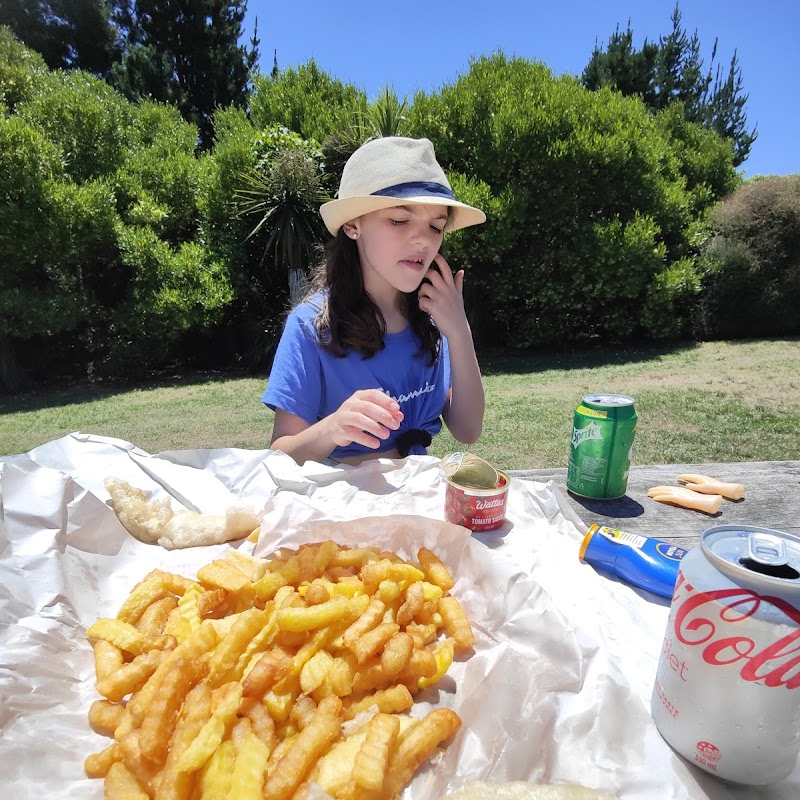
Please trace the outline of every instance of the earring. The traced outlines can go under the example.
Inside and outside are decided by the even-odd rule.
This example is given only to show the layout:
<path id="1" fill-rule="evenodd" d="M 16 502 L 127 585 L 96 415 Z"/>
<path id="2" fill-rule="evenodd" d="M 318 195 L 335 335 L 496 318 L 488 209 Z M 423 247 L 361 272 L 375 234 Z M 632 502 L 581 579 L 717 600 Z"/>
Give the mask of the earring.
<path id="1" fill-rule="evenodd" d="M 358 238 L 358 232 L 353 231 L 355 232 L 351 233 L 351 238 L 354 240 Z"/>

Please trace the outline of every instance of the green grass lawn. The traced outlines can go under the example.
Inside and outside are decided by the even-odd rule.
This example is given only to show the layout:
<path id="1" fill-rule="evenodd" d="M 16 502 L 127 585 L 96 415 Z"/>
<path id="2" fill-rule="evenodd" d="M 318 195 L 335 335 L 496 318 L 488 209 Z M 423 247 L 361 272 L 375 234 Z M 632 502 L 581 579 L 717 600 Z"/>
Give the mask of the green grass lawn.
<path id="1" fill-rule="evenodd" d="M 584 393 L 613 392 L 634 396 L 639 417 L 634 454 L 636 464 L 800 459 L 800 339 L 718 342 L 655 347 L 605 349 L 580 353 L 480 358 L 488 401 L 483 436 L 470 450 L 507 470 L 566 466 L 573 412 Z M 86 386 L 0 398 L 0 456 L 21 453 L 76 430 L 124 439 L 151 453 L 180 449 L 235 448 L 258 449 L 268 448 L 272 416 L 259 402 L 266 380 L 256 377 L 194 376 L 131 388 Z M 438 456 L 463 448 L 445 432 L 436 438 L 430 452 Z"/>

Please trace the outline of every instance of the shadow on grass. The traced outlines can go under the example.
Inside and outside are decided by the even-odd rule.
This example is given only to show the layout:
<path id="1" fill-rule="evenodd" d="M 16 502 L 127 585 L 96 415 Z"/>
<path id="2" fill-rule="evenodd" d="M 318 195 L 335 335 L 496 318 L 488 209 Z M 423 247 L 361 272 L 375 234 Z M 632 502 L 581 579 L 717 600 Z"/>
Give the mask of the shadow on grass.
<path id="1" fill-rule="evenodd" d="M 49 408 L 63 408 L 127 394 L 133 391 L 140 391 L 144 392 L 158 389 L 215 384 L 252 378 L 261 380 L 266 384 L 266 376 L 233 371 L 205 371 L 180 374 L 154 376 L 142 381 L 97 383 L 76 383 L 61 389 L 50 389 L 42 386 L 25 392 L 15 393 L 0 393 L 0 415 L 30 411 L 37 411 Z"/>
<path id="2" fill-rule="evenodd" d="M 489 351 L 479 354 L 482 375 L 486 376 L 502 374 L 525 374 L 556 370 L 563 371 L 594 368 L 651 361 L 655 358 L 693 350 L 701 345 L 697 342 L 677 342 L 651 345 L 607 345 L 577 350 L 561 350 L 557 352 L 495 352 Z"/>

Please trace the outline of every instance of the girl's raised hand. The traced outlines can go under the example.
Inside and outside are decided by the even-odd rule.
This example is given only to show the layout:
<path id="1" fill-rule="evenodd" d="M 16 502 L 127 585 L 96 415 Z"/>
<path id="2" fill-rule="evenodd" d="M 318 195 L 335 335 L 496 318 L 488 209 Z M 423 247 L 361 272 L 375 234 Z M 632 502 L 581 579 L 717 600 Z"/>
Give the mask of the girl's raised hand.
<path id="1" fill-rule="evenodd" d="M 388 438 L 391 430 L 397 430 L 404 416 L 397 402 L 387 394 L 377 389 L 357 390 L 334 412 L 325 419 L 329 434 L 336 446 L 345 446 L 355 443 L 374 449 L 378 448 L 383 440 Z"/>
<path id="2" fill-rule="evenodd" d="M 450 267 L 441 255 L 437 253 L 425 276 L 427 281 L 423 282 L 418 290 L 419 308 L 430 315 L 442 335 L 450 339 L 464 333 L 468 328 L 463 299 L 463 290 L 464 270 L 459 270 L 454 276 Z M 438 266 L 438 271 L 434 268 L 434 264 Z"/>

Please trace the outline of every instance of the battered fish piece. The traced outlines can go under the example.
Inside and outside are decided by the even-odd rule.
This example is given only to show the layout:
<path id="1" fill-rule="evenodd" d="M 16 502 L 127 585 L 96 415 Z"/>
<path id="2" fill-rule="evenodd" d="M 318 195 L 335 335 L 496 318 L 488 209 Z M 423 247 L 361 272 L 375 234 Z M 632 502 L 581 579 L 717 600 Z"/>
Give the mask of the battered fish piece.
<path id="1" fill-rule="evenodd" d="M 252 510 L 244 507 L 231 507 L 223 514 L 204 514 L 185 509 L 173 512 L 171 497 L 158 500 L 149 500 L 146 492 L 120 479 L 110 477 L 105 479 L 104 486 L 111 496 L 109 504 L 114 510 L 123 526 L 137 539 L 146 543 L 157 544 L 169 550 L 196 546 L 216 544 L 245 537 L 260 525 L 258 518 Z"/>

